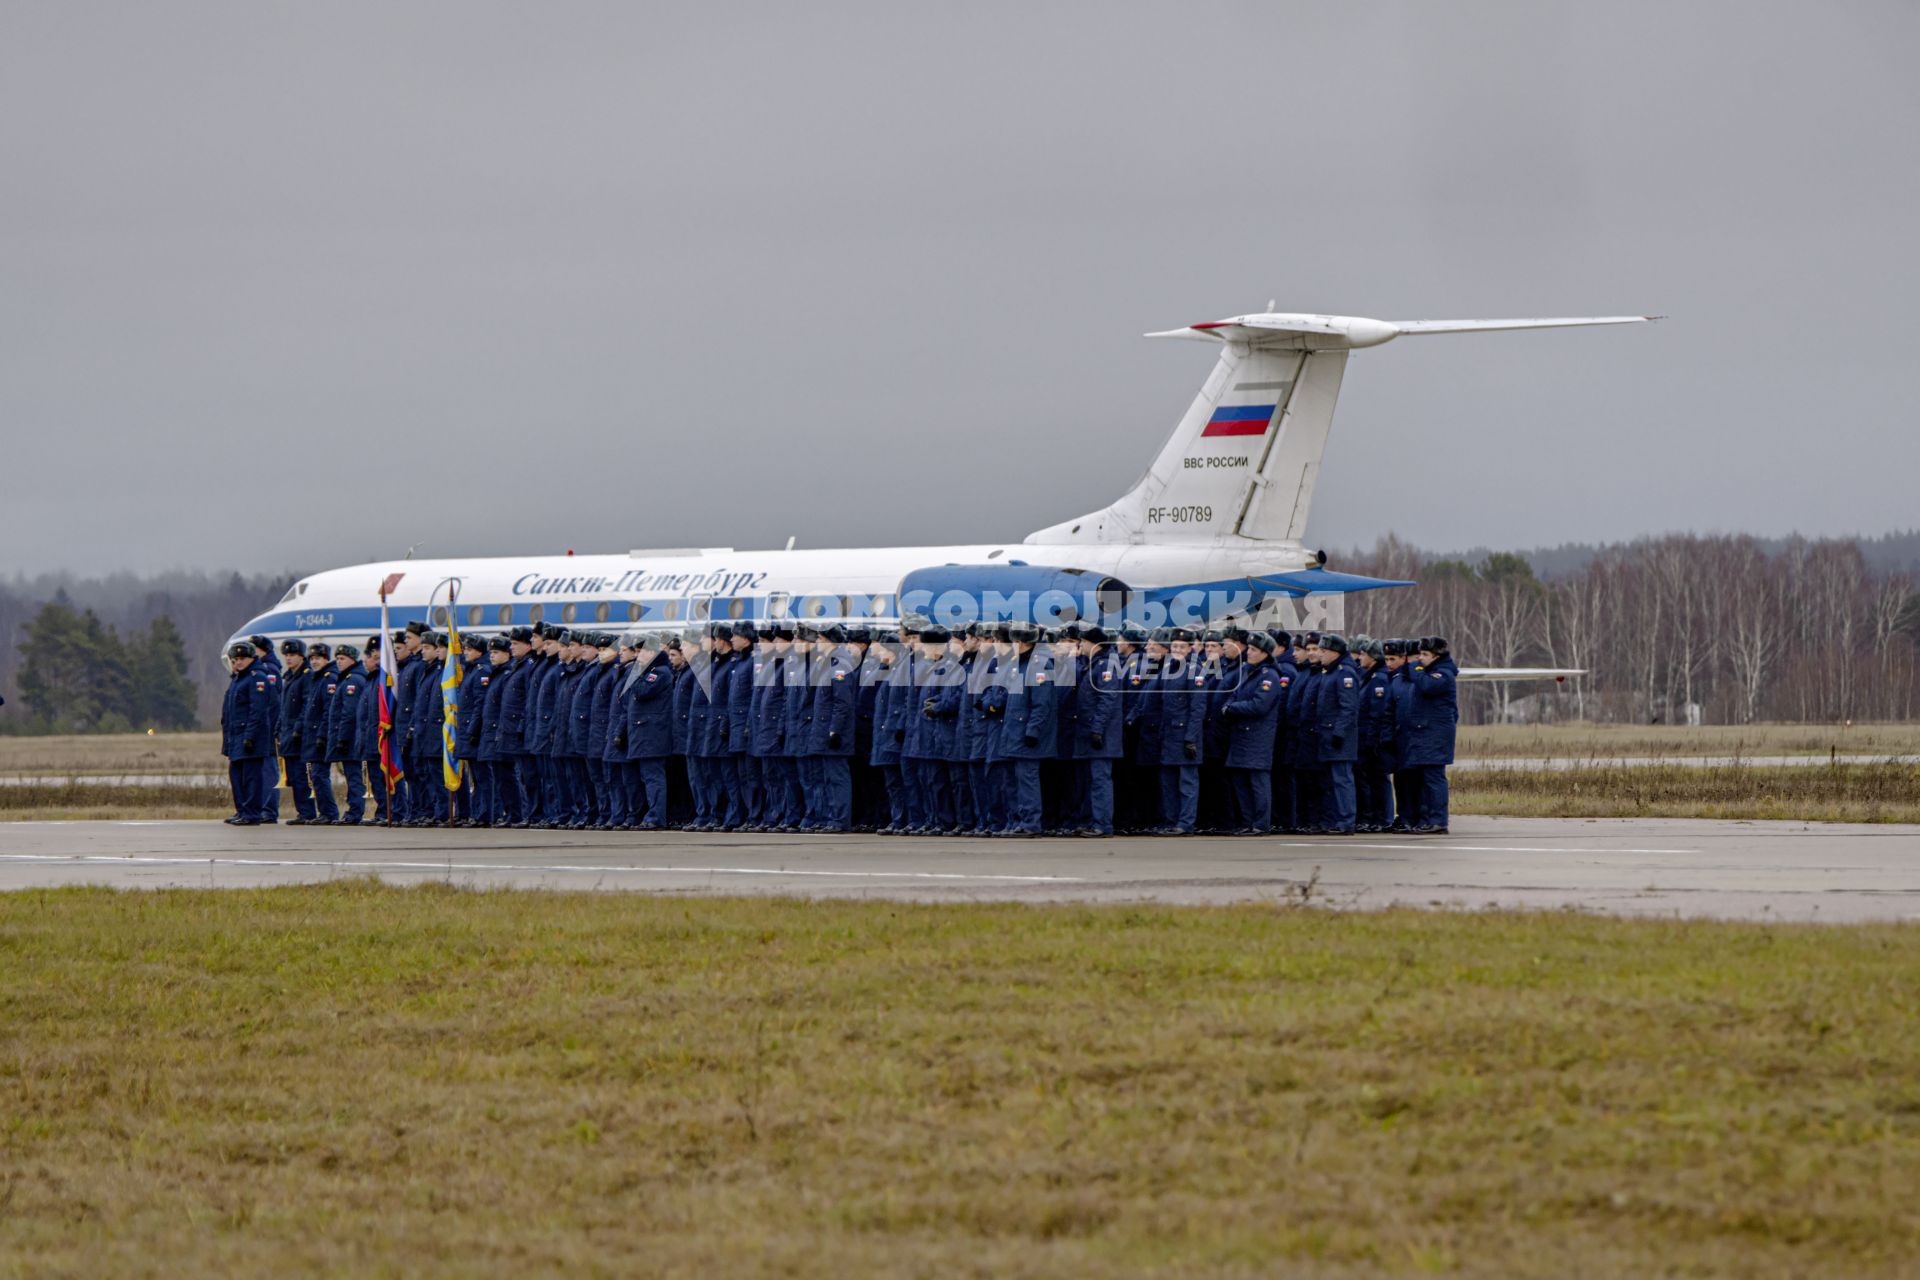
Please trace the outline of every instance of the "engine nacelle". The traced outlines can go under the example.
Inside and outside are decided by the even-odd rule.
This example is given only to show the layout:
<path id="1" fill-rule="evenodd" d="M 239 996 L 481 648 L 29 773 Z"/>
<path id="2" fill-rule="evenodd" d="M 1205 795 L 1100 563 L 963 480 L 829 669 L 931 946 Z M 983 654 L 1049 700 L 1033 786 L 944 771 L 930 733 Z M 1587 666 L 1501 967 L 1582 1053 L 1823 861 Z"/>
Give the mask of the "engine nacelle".
<path id="1" fill-rule="evenodd" d="M 1001 564 L 942 565 L 916 569 L 903 576 L 898 593 L 900 615 L 929 618 L 943 626 L 965 625 L 977 621 L 1030 623 L 1043 626 L 1057 626 L 1079 620 L 1095 621 L 1119 614 L 1125 607 L 1132 589 L 1112 576 L 1082 569 L 1031 565 L 1017 560 Z"/>

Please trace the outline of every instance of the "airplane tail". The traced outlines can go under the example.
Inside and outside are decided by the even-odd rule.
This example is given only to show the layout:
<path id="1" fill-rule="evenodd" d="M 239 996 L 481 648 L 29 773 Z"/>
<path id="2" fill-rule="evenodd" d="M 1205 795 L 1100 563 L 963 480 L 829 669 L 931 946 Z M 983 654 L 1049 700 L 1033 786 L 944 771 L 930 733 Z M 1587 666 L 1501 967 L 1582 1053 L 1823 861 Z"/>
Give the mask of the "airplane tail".
<path id="1" fill-rule="evenodd" d="M 1027 543 L 1299 542 L 1304 535 L 1315 484 L 1349 353 L 1406 335 L 1637 323 L 1658 317 L 1633 316 L 1540 319 L 1389 322 L 1355 317 L 1269 313 L 1243 316 L 1147 335 L 1218 342 L 1222 348 L 1214 369 L 1146 474 L 1128 493 L 1108 507 L 1030 534 Z"/>

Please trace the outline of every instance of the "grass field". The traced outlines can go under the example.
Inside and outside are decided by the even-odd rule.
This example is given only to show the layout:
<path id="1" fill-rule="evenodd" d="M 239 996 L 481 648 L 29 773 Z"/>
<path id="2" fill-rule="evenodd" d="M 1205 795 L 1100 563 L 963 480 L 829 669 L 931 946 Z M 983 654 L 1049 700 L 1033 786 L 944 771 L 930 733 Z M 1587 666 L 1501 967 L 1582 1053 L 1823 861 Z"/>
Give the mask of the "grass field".
<path id="1" fill-rule="evenodd" d="M 1456 754 L 1462 758 L 1545 757 L 1564 759 L 1661 756 L 1692 756 L 1851 755 L 1873 757 L 1920 754 L 1920 723 L 1862 723 L 1850 726 L 1819 724 L 1781 724 L 1689 726 L 1608 724 L 1501 725 L 1467 726 L 1459 730 Z"/>
<path id="2" fill-rule="evenodd" d="M 357 882 L 294 890 L 120 894 L 72 889 L 0 898 L 0 1275 L 423 1274 L 1076 1276 L 1313 1274 L 1902 1276 L 1920 1265 L 1920 930 L 1630 922 L 1569 915 L 1337 914 L 1297 908 L 1049 908 L 669 899 L 388 889 Z"/>
<path id="3" fill-rule="evenodd" d="M 1451 773 L 1452 807 L 1460 813 L 1539 817 L 1660 817 L 1889 823 L 1920 823 L 1920 766 L 1882 762 L 1780 767 L 1595 764 L 1556 770 L 1498 769 L 1456 770 Z"/>

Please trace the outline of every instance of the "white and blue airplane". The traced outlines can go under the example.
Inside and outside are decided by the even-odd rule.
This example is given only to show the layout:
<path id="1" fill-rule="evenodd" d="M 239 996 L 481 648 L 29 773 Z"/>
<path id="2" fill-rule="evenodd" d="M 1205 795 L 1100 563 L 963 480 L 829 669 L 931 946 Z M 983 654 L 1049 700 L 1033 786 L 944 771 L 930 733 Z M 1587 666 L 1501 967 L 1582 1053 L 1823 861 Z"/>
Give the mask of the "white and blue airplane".
<path id="1" fill-rule="evenodd" d="M 415 619 L 444 629 L 450 607 L 459 630 L 493 632 L 541 621 L 611 631 L 684 629 L 711 621 L 809 621 L 888 626 L 914 614 L 950 624 L 979 618 L 1044 622 L 1135 619 L 1146 625 L 1204 625 L 1248 618 L 1317 623 L 1313 606 L 1352 592 L 1414 584 L 1338 573 L 1301 541 L 1349 353 L 1404 336 L 1641 323 L 1657 316 L 1389 322 L 1365 318 L 1268 311 L 1147 335 L 1213 342 L 1221 349 L 1213 370 L 1146 473 L 1130 490 L 1107 507 L 1036 531 L 1021 541 L 949 546 L 742 551 L 731 548 L 667 548 L 608 554 L 387 561 L 334 569 L 303 577 L 267 612 L 248 621 L 234 635 L 360 643 L 381 626 L 380 587 L 390 581 L 389 622 L 395 628 Z M 1468 669 L 1460 678 L 1552 677 L 1574 671 Z"/>

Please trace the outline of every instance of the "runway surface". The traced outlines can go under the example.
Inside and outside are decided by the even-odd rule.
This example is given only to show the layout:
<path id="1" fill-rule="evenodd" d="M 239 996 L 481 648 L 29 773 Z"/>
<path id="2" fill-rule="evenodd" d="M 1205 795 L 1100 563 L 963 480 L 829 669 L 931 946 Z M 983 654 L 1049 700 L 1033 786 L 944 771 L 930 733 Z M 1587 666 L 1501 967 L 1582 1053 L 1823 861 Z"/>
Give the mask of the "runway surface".
<path id="1" fill-rule="evenodd" d="M 434 880 L 479 888 L 505 886 L 709 895 L 758 894 L 948 900 L 1231 902 L 1308 900 L 1336 907 L 1565 908 L 1634 916 L 1687 916 L 1804 921 L 1920 920 L 1920 826 L 1648 820 L 1462 818 L 1445 837 L 1254 838 L 962 839 L 653 833 L 574 833 L 277 827 L 233 828 L 214 821 L 0 823 L 0 890 L 88 884 L 135 888 L 287 885 L 371 874 L 400 884 Z"/>

